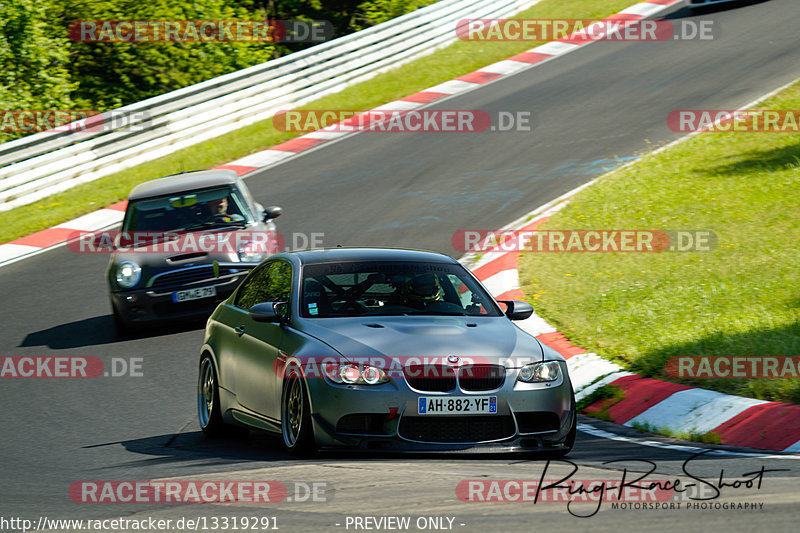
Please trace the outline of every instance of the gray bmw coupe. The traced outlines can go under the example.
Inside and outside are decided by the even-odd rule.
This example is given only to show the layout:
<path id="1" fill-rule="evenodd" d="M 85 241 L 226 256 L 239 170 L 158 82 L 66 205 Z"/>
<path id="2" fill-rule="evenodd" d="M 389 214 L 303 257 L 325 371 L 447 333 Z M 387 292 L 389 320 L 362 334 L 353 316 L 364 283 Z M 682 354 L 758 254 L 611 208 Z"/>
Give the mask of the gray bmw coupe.
<path id="1" fill-rule="evenodd" d="M 200 426 L 207 436 L 215 436 L 247 426 L 281 434 L 284 447 L 293 453 L 335 448 L 372 449 L 391 451 L 495 450 L 548 452 L 552 455 L 566 455 L 573 446 L 576 428 L 575 401 L 564 358 L 510 322 L 529 318 L 533 309 L 525 302 L 497 302 L 468 270 L 446 254 L 396 249 L 339 248 L 276 254 L 257 266 L 228 299 L 220 304 L 209 319 L 200 358 L 197 402 Z"/>

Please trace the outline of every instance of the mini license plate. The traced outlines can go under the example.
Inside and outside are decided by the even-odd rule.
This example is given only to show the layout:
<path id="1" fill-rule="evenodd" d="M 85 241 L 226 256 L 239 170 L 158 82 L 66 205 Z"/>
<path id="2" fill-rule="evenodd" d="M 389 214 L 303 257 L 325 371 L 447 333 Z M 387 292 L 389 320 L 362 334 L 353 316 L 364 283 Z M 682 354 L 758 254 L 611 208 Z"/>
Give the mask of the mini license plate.
<path id="1" fill-rule="evenodd" d="M 181 302 L 199 299 L 212 297 L 216 296 L 216 287 L 211 286 L 209 287 L 204 287 L 179 291 L 173 293 L 172 298 L 173 302 Z"/>
<path id="2" fill-rule="evenodd" d="M 471 396 L 451 397 L 418 397 L 418 415 L 425 415 L 476 414 L 497 414 L 497 396 L 481 396 L 477 397 Z"/>

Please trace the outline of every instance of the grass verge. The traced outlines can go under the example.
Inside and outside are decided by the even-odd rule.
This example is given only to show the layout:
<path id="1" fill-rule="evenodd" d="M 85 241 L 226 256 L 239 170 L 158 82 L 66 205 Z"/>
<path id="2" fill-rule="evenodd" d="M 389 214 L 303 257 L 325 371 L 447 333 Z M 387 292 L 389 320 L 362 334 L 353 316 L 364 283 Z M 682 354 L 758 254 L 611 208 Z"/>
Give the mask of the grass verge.
<path id="1" fill-rule="evenodd" d="M 522 253 L 520 268 L 522 287 L 537 312 L 563 332 L 571 341 L 608 358 L 618 360 L 645 376 L 761 399 L 800 403 L 800 379 L 672 379 L 665 371 L 666 362 L 674 356 L 796 356 L 800 351 L 800 291 L 797 280 L 800 262 L 800 135 L 785 133 L 702 133 L 662 153 L 645 157 L 635 165 L 614 173 L 579 194 L 569 205 L 546 222 L 540 229 L 674 229 L 713 230 L 718 238 L 718 247 L 706 253 Z M 800 84 L 796 84 L 758 107 L 762 109 L 800 109 Z"/>
<path id="2" fill-rule="evenodd" d="M 610 416 L 607 411 L 611 406 L 626 398 L 623 390 L 618 387 L 611 385 L 605 385 L 600 387 L 576 403 L 576 410 L 581 413 L 601 419 L 606 420 L 610 420 Z M 601 402 L 592 409 L 587 409 L 598 402 Z"/>
<path id="3" fill-rule="evenodd" d="M 678 439 L 709 444 L 722 444 L 720 436 L 712 431 L 706 433 L 690 432 L 676 432 L 665 428 L 661 428 L 645 423 L 633 423 L 632 427 L 638 431 L 664 435 Z"/>
<path id="4" fill-rule="evenodd" d="M 132 187 L 142 182 L 177 172 L 210 168 L 278 144 L 298 135 L 275 130 L 269 119 L 135 167 L 105 177 L 31 204 L 0 213 L 0 244 L 66 221 L 124 199 Z M 458 41 L 450 46 L 418 60 L 332 95 L 307 104 L 301 109 L 330 109 L 365 110 L 413 93 L 442 82 L 465 74 L 534 47 L 536 42 L 472 42 Z M 544 0 L 516 16 L 524 18 L 560 18 L 575 19 L 602 18 L 634 4 L 636 0 L 573 0 L 566 4 L 563 0 Z"/>

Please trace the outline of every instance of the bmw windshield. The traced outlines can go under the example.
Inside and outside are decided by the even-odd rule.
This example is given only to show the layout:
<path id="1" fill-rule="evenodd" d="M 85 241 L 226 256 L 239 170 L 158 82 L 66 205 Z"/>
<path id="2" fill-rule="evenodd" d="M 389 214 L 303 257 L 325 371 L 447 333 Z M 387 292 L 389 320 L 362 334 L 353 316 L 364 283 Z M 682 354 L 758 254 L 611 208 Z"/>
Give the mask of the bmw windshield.
<path id="1" fill-rule="evenodd" d="M 388 262 L 357 262 L 310 264 L 303 268 L 301 307 L 301 316 L 308 318 L 423 315 L 430 316 L 503 316 L 493 300 L 459 264 L 386 261 Z"/>

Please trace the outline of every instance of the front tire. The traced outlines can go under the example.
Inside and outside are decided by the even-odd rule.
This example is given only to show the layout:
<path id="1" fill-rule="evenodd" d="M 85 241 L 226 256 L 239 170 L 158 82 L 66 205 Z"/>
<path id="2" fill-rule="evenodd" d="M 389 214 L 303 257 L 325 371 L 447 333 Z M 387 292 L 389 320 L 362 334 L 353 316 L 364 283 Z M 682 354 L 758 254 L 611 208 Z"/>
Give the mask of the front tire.
<path id="1" fill-rule="evenodd" d="M 546 453 L 545 457 L 549 459 L 560 459 L 566 457 L 573 449 L 576 437 L 577 429 L 577 412 L 574 391 L 572 395 L 573 420 L 569 431 L 565 437 L 562 444 L 565 447 Z"/>
<path id="2" fill-rule="evenodd" d="M 218 375 L 212 359 L 209 354 L 204 354 L 200 361 L 198 381 L 197 397 L 198 417 L 201 429 L 206 436 L 210 438 L 229 436 L 238 436 L 246 433 L 246 429 L 226 424 L 222 418 L 219 390 Z"/>
<path id="3" fill-rule="evenodd" d="M 567 456 L 572 450 L 575 441 L 577 429 L 577 413 L 573 413 L 573 422 L 571 428 L 564 441 L 563 444 L 566 447 L 551 454 L 552 458 L 562 458 Z"/>
<path id="4" fill-rule="evenodd" d="M 292 455 L 305 455 L 315 450 L 315 442 L 311 420 L 307 389 L 298 369 L 292 368 L 287 371 L 285 376 L 281 404 L 281 428 L 283 448 Z"/>

